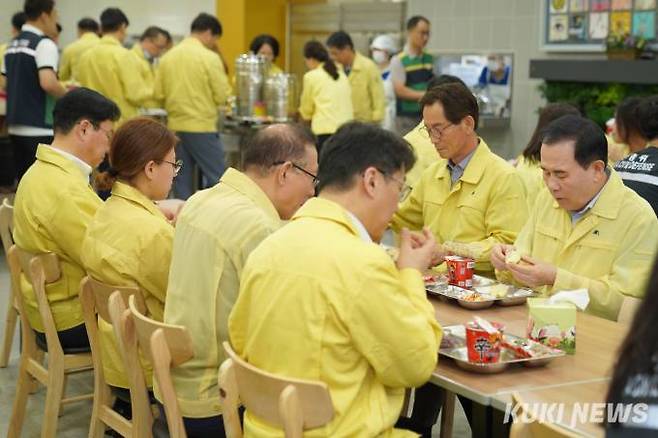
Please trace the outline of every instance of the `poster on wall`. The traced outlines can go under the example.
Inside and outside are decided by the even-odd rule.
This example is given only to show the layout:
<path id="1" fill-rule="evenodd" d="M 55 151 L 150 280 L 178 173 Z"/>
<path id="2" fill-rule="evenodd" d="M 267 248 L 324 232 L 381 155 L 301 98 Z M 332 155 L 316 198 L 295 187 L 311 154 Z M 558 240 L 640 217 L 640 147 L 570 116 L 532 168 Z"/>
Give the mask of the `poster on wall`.
<path id="1" fill-rule="evenodd" d="M 569 24 L 568 35 L 570 40 L 576 41 L 583 42 L 587 39 L 586 18 L 586 14 L 574 14 L 569 17 Z"/>
<path id="2" fill-rule="evenodd" d="M 648 40 L 656 38 L 655 29 L 655 24 L 656 16 L 655 11 L 643 11 L 641 12 L 635 12 L 633 16 L 633 35 L 641 37 Z"/>
<path id="3" fill-rule="evenodd" d="M 612 12 L 610 19 L 610 33 L 616 35 L 623 35 L 631 33 L 631 12 L 626 11 L 622 12 Z"/>
<path id="4" fill-rule="evenodd" d="M 656 1 L 654 0 L 635 0 L 635 9 L 638 10 L 646 10 L 655 9 L 656 7 Z"/>
<path id="5" fill-rule="evenodd" d="M 590 39 L 595 40 L 603 39 L 607 37 L 608 33 L 609 14 L 607 12 L 603 13 L 591 13 L 589 23 L 589 35 Z"/>
<path id="6" fill-rule="evenodd" d="M 567 0 L 550 0 L 550 9 L 551 13 L 566 13 L 567 11 Z"/>
<path id="7" fill-rule="evenodd" d="M 569 11 L 573 13 L 578 12 L 584 12 L 588 10 L 588 1 L 586 0 L 570 0 Z"/>
<path id="8" fill-rule="evenodd" d="M 612 0 L 612 9 L 615 10 L 628 10 L 632 9 L 632 0 Z"/>
<path id="9" fill-rule="evenodd" d="M 568 39 L 568 15 L 553 15 L 550 20 L 549 41 L 553 42 L 560 41 L 564 41 Z"/>
<path id="10" fill-rule="evenodd" d="M 610 7 L 610 1 L 608 0 L 591 0 L 591 9 L 592 11 L 597 12 L 608 11 Z"/>

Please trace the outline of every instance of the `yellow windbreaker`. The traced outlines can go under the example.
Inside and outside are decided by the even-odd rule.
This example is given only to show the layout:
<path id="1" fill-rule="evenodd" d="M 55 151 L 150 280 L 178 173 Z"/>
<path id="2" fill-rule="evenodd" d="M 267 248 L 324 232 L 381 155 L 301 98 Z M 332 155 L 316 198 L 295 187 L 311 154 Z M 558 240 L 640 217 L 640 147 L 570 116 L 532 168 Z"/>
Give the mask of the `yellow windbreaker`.
<path id="1" fill-rule="evenodd" d="M 145 300 L 149 317 L 162 322 L 173 241 L 174 229 L 154 203 L 135 188 L 122 182 L 115 182 L 112 191 L 112 195 L 98 211 L 89 225 L 82 246 L 82 262 L 87 272 L 96 279 L 108 284 L 120 286 L 138 286 Z M 128 388 L 128 382 L 116 341 L 111 325 L 99 318 L 100 339 L 102 347 L 102 359 L 106 381 L 113 386 Z M 151 381 L 151 367 L 145 369 L 147 381 Z"/>
<path id="2" fill-rule="evenodd" d="M 47 287 L 46 291 L 57 330 L 62 331 L 83 324 L 82 310 L 79 298 L 80 283 L 85 274 L 81 259 L 82 241 L 88 226 L 96 212 L 104 204 L 89 184 L 88 178 L 74 162 L 43 145 L 39 145 L 36 154 L 36 161 L 28 170 L 19 184 L 14 203 L 14 239 L 17 245 L 25 250 L 36 253 L 54 252 L 60 257 L 62 278 Z M 25 298 L 27 316 L 33 328 L 43 332 L 43 328 L 34 294 L 26 279 L 22 279 L 21 288 Z"/>
<path id="3" fill-rule="evenodd" d="M 476 260 L 475 270 L 484 275 L 493 276 L 494 272 L 489 259 L 492 247 L 499 243 L 512 243 L 525 223 L 528 214 L 525 194 L 521 180 L 514 169 L 504 160 L 493 153 L 481 138 L 480 143 L 460 179 L 451 187 L 450 171 L 447 166 L 447 160 L 442 159 L 427 169 L 393 218 L 391 226 L 398 233 L 403 226 L 413 230 L 419 230 L 424 226 L 429 227 L 439 243 L 450 241 L 466 243 L 479 243 L 482 250 L 481 257 Z"/>
<path id="4" fill-rule="evenodd" d="M 138 109 L 144 106 L 147 101 L 153 97 L 153 87 L 145 82 L 140 72 L 140 65 L 138 60 L 130 50 L 124 48 L 114 36 L 104 35 L 93 49 L 87 51 L 81 56 L 78 66 L 78 80 L 81 85 L 97 91 L 115 102 L 121 110 L 121 117 L 116 126 L 120 125 L 129 119 L 138 115 Z"/>
<path id="5" fill-rule="evenodd" d="M 323 68 L 322 63 L 318 67 L 306 73 L 303 78 L 303 88 L 300 100 L 300 114 L 303 119 L 311 121 L 311 129 L 314 134 L 319 135 L 333 134 L 343 124 L 354 118 L 351 94 L 351 88 L 349 82 L 340 68 L 338 80 L 334 80 Z"/>
<path id="6" fill-rule="evenodd" d="M 432 164 L 440 160 L 440 156 L 428 136 L 424 135 L 420 130 L 424 127 L 422 120 L 417 126 L 404 136 L 404 139 L 410 144 L 416 155 L 416 162 L 412 168 L 406 173 L 406 179 L 407 183 L 410 187 L 414 187 L 420 179 L 423 172 Z"/>
<path id="7" fill-rule="evenodd" d="M 238 294 L 240 278 L 246 259 L 256 246 L 279 227 L 281 223 L 278 213 L 265 193 L 249 177 L 230 167 L 222 177 L 219 183 L 210 189 L 199 191 L 187 201 L 177 221 L 174 242 L 174 247 L 166 301 L 164 322 L 186 326 L 194 343 L 194 358 L 171 371 L 182 414 L 187 417 L 199 418 L 219 415 L 220 411 L 217 375 L 220 365 L 226 359 L 221 342 L 228 341 L 228 317 Z M 156 383 L 155 396 L 159 397 Z"/>
<path id="8" fill-rule="evenodd" d="M 186 132 L 217 132 L 218 107 L 225 104 L 227 98 L 231 93 L 231 88 L 219 55 L 208 49 L 196 38 L 188 37 L 165 54 L 160 60 L 156 73 L 155 97 L 161 103 L 168 114 L 168 126 L 171 130 Z"/>
<path id="9" fill-rule="evenodd" d="M 58 71 L 58 77 L 60 81 L 65 82 L 70 80 L 77 81 L 78 75 L 78 64 L 81 56 L 89 49 L 95 46 L 100 42 L 100 38 L 93 32 L 86 32 L 78 39 L 69 45 L 63 50 Z"/>
<path id="10" fill-rule="evenodd" d="M 351 71 L 348 77 L 351 87 L 354 119 L 359 121 L 371 123 L 378 123 L 383 120 L 385 112 L 386 102 L 381 72 L 375 63 L 370 59 L 356 51 Z"/>
<path id="11" fill-rule="evenodd" d="M 624 296 L 643 297 L 658 245 L 658 221 L 650 205 L 632 190 L 626 187 L 614 169 L 594 207 L 573 226 L 570 214 L 559 206 L 548 190 L 542 190 L 532 210 L 529 220 L 520 233 L 514 245 L 521 253 L 555 265 L 559 268 L 554 286 L 540 288 L 545 295 L 558 291 L 585 288 L 589 290 L 590 302 L 586 312 L 609 319 L 616 320 Z M 512 279 L 510 272 L 497 272 L 499 278 L 509 283 Z"/>
<path id="12" fill-rule="evenodd" d="M 433 307 L 427 300 L 421 273 L 413 269 L 398 270 L 392 260 L 378 244 L 362 241 L 348 212 L 339 205 L 323 198 L 312 198 L 300 209 L 290 222 L 263 242 L 250 256 L 243 272 L 238 299 L 228 321 L 231 344 L 239 355 L 258 368 L 274 373 L 297 378 L 323 381 L 328 385 L 335 413 L 333 420 L 322 428 L 305 432 L 306 437 L 363 436 L 416 436 L 409 432 L 392 429 L 402 409 L 405 388 L 420 386 L 429 379 L 437 364 L 437 354 L 442 335 Z M 257 437 L 282 437 L 283 433 L 261 421 L 247 411 L 244 421 L 246 435 Z"/>

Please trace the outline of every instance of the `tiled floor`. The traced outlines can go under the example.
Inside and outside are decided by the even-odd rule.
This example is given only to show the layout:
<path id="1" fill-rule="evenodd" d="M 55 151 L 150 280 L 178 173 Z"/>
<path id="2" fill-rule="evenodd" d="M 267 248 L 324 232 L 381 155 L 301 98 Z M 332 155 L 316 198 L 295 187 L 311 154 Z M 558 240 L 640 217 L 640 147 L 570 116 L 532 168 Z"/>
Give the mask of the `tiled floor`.
<path id="1" fill-rule="evenodd" d="M 18 337 L 19 328 L 17 327 L 11 358 L 8 368 L 0 369 L 0 437 L 6 436 L 10 416 L 11 416 L 19 358 Z M 58 437 L 71 438 L 87 437 L 91 410 L 91 401 L 84 401 L 68 405 L 64 408 L 59 420 L 58 431 Z M 22 437 L 27 438 L 39 438 L 44 406 L 45 388 L 40 388 L 37 393 L 29 397 Z M 0 250 L 0 320 L 2 324 L 0 328 L 0 341 L 4 335 L 4 326 L 7 304 L 7 293 L 9 285 L 9 275 L 4 255 Z M 90 372 L 73 376 L 69 379 L 67 387 L 67 394 L 81 394 L 93 392 L 93 377 Z M 463 412 L 457 402 L 456 416 L 453 436 L 457 438 L 467 438 L 471 436 L 470 430 Z M 433 436 L 438 437 L 438 426 L 435 426 Z"/>

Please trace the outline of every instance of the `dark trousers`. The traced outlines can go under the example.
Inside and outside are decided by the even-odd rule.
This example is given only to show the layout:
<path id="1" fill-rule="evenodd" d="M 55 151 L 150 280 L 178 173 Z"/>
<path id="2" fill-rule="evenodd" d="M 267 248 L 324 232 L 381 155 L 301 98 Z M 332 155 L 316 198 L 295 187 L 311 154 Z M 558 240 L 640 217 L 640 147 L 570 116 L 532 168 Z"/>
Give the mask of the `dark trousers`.
<path id="1" fill-rule="evenodd" d="M 419 434 L 424 438 L 431 438 L 431 432 L 433 425 L 437 422 L 439 414 L 445 400 L 445 390 L 430 383 L 428 383 L 414 390 L 414 400 L 411 417 L 407 418 L 401 417 L 395 425 L 396 428 L 410 430 Z"/>
<path id="2" fill-rule="evenodd" d="M 226 436 L 222 416 L 218 416 L 202 418 L 195 418 L 183 417 L 183 421 L 186 432 L 188 438 L 220 438 Z M 163 404 L 157 402 L 162 419 L 166 422 L 166 415 Z M 240 407 L 238 411 L 241 424 L 243 423 L 244 408 Z"/>
<path id="3" fill-rule="evenodd" d="M 30 166 L 34 163 L 37 147 L 41 143 L 49 145 L 52 143 L 53 137 L 51 136 L 37 136 L 33 137 L 10 135 L 13 147 L 14 162 L 16 171 L 16 178 L 19 183 L 20 180 Z"/>
<path id="4" fill-rule="evenodd" d="M 73 349 L 78 350 L 89 349 L 89 340 L 85 325 L 81 324 L 72 328 L 57 332 L 58 337 L 61 345 L 64 350 Z M 45 333 L 35 331 L 38 345 L 45 346 L 46 344 L 46 338 Z"/>

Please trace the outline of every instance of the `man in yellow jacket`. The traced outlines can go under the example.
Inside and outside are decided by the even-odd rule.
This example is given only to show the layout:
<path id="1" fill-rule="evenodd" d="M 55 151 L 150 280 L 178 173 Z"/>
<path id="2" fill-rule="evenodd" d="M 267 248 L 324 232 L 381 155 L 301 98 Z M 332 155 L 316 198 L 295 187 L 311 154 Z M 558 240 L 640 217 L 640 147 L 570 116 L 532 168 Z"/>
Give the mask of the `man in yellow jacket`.
<path id="1" fill-rule="evenodd" d="M 139 42 L 135 43 L 131 50 L 138 60 L 140 68 L 140 72 L 144 81 L 151 88 L 155 88 L 155 72 L 156 64 L 160 56 L 167 50 L 169 41 L 166 31 L 156 26 L 149 26 L 142 34 Z M 143 105 L 147 108 L 153 108 L 158 106 L 158 102 L 153 98 Z"/>
<path id="2" fill-rule="evenodd" d="M 404 183 L 405 168 L 414 165 L 413 151 L 398 136 L 373 125 L 351 122 L 341 127 L 325 144 L 319 174 L 319 197 L 311 199 L 296 213 L 291 222 L 264 241 L 251 254 L 244 269 L 237 301 L 229 318 L 229 331 L 232 348 L 251 364 L 265 371 L 290 377 L 324 382 L 328 386 L 335 415 L 326 426 L 305 432 L 305 436 L 418 436 L 407 431 L 393 429 L 403 406 L 405 389 L 421 385 L 429 379 L 436 366 L 442 331 L 436 320 L 433 306 L 426 298 L 422 273 L 431 263 L 435 242 L 428 229 L 413 244 L 408 230 L 403 231 L 398 261 L 394 262 L 378 244 L 397 205 Z M 244 420 L 245 435 L 267 437 L 281 436 L 281 432 L 247 410 Z"/>
<path id="3" fill-rule="evenodd" d="M 386 102 L 383 83 L 380 70 L 372 60 L 355 51 L 351 37 L 345 31 L 339 31 L 331 34 L 327 41 L 327 46 L 332 59 L 341 64 L 349 80 L 352 92 L 352 99 L 354 120 L 372 123 L 380 123 L 384 118 L 386 106 Z"/>
<path id="4" fill-rule="evenodd" d="M 626 187 L 617 173 L 608 166 L 607 143 L 604 133 L 591 120 L 569 114 L 549 124 L 543 137 L 541 151 L 541 165 L 547 190 L 542 190 L 535 204 L 529 220 L 513 245 L 499 245 L 492 252 L 491 259 L 501 278 L 518 282 L 549 295 L 558 291 L 584 288 L 589 291 L 590 301 L 587 312 L 615 321 L 625 296 L 643 298 L 658 244 L 658 221 L 650 205 L 632 190 Z M 521 263 L 506 263 L 506 258 L 514 249 L 522 256 Z"/>
<path id="5" fill-rule="evenodd" d="M 220 365 L 226 359 L 221 343 L 228 340 L 228 317 L 238 294 L 241 273 L 248 256 L 263 240 L 280 227 L 282 220 L 288 220 L 305 200 L 314 195 L 317 167 L 317 156 L 314 137 L 299 125 L 273 125 L 258 132 L 245 151 L 243 173 L 230 167 L 223 175 L 220 182 L 212 188 L 198 192 L 187 201 L 177 221 L 165 307 L 164 322 L 171 324 L 179 324 L 187 327 L 194 344 L 195 358 L 171 371 L 180 407 L 185 420 L 188 436 L 218 436 L 223 429 L 220 411 L 217 375 Z"/>
<path id="6" fill-rule="evenodd" d="M 417 231 L 425 225 L 431 229 L 440 244 L 447 241 L 471 244 L 476 261 L 475 269 L 480 274 L 493 276 L 494 272 L 489 260 L 490 252 L 496 243 L 513 243 L 527 218 L 527 206 L 522 182 L 512 167 L 491 151 L 486 143 L 476 132 L 479 112 L 476 100 L 467 88 L 457 83 L 449 83 L 432 88 L 422 98 L 424 132 L 431 140 L 442 159 L 426 169 L 406 200 L 402 202 L 392 221 L 392 228 L 398 232 L 403 226 Z"/>
<path id="7" fill-rule="evenodd" d="M 156 99 L 162 102 L 168 114 L 168 127 L 176 132 L 181 141 L 177 154 L 185 164 L 174 183 L 174 193 L 177 199 L 186 199 L 193 194 L 194 180 L 194 167 L 198 166 L 207 186 L 213 185 L 218 181 L 224 170 L 223 148 L 217 130 L 218 108 L 224 104 L 232 91 L 220 57 L 216 52 L 218 39 L 222 33 L 222 26 L 215 16 L 203 13 L 195 18 L 191 26 L 191 35 L 164 55 L 160 61 L 156 74 Z"/>
<path id="8" fill-rule="evenodd" d="M 90 186 L 89 179 L 92 169 L 98 165 L 108 151 L 115 121 L 119 118 L 119 109 L 113 102 L 96 92 L 85 88 L 80 88 L 68 93 L 56 102 L 54 109 L 54 139 L 51 145 L 39 144 L 35 162 L 28 170 L 18 186 L 14 204 L 14 239 L 17 246 L 27 251 L 35 253 L 53 252 L 60 258 L 62 279 L 45 288 L 60 340 L 65 348 L 74 348 L 89 345 L 83 321 L 81 307 L 78 297 L 80 282 L 85 273 L 81 260 L 81 247 L 87 227 L 102 202 Z M 24 277 L 21 281 L 21 288 L 26 304 L 27 317 L 35 330 L 42 332 L 43 328 L 33 292 Z M 38 333 L 40 337 L 45 341 L 45 335 Z"/>
<path id="9" fill-rule="evenodd" d="M 93 18 L 84 18 L 77 22 L 78 32 L 78 39 L 69 45 L 63 50 L 60 62 L 60 68 L 58 74 L 60 81 L 65 82 L 70 81 L 77 82 L 77 70 L 79 61 L 82 54 L 99 43 L 100 39 L 98 35 L 99 29 L 98 23 Z"/>
<path id="10" fill-rule="evenodd" d="M 137 110 L 153 97 L 153 85 L 145 82 L 140 72 L 139 60 L 129 51 L 121 45 L 127 34 L 128 19 L 120 9 L 114 8 L 108 8 L 102 12 L 100 19 L 103 36 L 93 50 L 88 50 L 81 56 L 78 67 L 78 81 L 84 86 L 97 91 L 117 103 L 121 111 L 121 118 L 118 123 L 119 124 L 139 114 Z"/>

